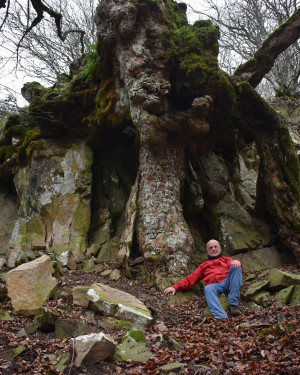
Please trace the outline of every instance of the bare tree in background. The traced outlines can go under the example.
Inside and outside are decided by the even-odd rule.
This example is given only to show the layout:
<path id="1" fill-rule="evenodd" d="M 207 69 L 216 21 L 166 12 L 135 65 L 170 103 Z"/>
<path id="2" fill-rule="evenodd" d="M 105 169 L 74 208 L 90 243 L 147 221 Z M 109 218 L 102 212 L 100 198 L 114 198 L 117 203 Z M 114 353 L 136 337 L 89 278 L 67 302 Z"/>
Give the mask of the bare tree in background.
<path id="1" fill-rule="evenodd" d="M 0 69 L 8 71 L 20 70 L 33 79 L 42 78 L 45 83 L 53 84 L 64 73 L 69 73 L 69 64 L 88 50 L 88 45 L 94 44 L 96 40 L 96 34 L 94 22 L 94 13 L 98 0 L 76 0 L 71 1 L 65 0 L 48 0 L 45 4 L 40 1 L 15 0 L 14 2 L 7 1 L 7 9 L 1 9 L 1 18 L 2 32 L 0 36 L 0 47 L 3 52 Z M 50 12 L 44 10 L 41 16 L 37 11 L 34 3 L 39 3 L 46 7 Z M 9 3 L 9 11 L 7 11 Z"/>
<path id="2" fill-rule="evenodd" d="M 190 1 L 190 6 L 199 8 L 202 3 L 201 11 L 194 10 L 203 18 L 209 18 L 220 26 L 221 33 L 220 46 L 220 66 L 229 73 L 232 74 L 238 66 L 249 59 L 262 44 L 269 34 L 286 20 L 299 8 L 300 4 L 299 0 L 228 0 L 221 1 L 213 0 L 203 1 L 199 0 L 194 2 Z M 264 81 L 259 85 L 258 89 L 264 96 L 268 96 L 275 92 L 279 95 L 294 95 L 299 91 L 300 61 L 300 46 L 299 41 L 297 41 L 292 45 L 278 57 L 272 69 L 265 77 Z"/>

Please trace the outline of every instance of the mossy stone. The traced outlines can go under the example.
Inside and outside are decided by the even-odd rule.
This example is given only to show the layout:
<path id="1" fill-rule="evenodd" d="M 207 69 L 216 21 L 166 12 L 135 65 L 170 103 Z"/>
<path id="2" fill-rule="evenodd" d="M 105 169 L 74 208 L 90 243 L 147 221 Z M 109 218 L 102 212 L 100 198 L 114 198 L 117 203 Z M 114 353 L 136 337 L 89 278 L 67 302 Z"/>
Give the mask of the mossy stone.
<path id="1" fill-rule="evenodd" d="M 290 300 L 290 305 L 294 306 L 299 305 L 300 305 L 300 285 L 295 285 L 294 288 L 293 293 Z"/>
<path id="2" fill-rule="evenodd" d="M 4 310 L 0 310 L 0 320 L 13 320 L 13 319 L 8 312 Z"/>
<path id="3" fill-rule="evenodd" d="M 293 293 L 295 286 L 291 285 L 292 286 L 283 289 L 278 292 L 275 297 L 277 306 L 278 305 L 281 306 L 288 304 L 291 297 Z"/>
<path id="4" fill-rule="evenodd" d="M 63 353 L 60 358 L 56 365 L 55 366 L 58 372 L 63 372 L 69 363 L 70 363 L 71 359 L 71 354 L 69 353 Z"/>
<path id="5" fill-rule="evenodd" d="M 268 278 L 269 280 L 269 286 L 271 290 L 279 290 L 289 286 L 292 285 L 300 284 L 300 275 L 298 275 L 283 271 L 276 268 L 274 268 L 270 270 Z"/>
<path id="6" fill-rule="evenodd" d="M 159 368 L 160 374 L 164 374 L 166 375 L 174 372 L 175 370 L 176 372 L 176 373 L 184 368 L 184 363 L 177 362 L 173 362 L 168 364 L 167 364 Z"/>
<path id="7" fill-rule="evenodd" d="M 40 331 L 48 333 L 50 332 L 54 332 L 55 326 L 55 321 L 56 317 L 55 314 L 46 308 L 42 308 L 40 309 L 39 309 L 34 318 L 34 322 L 35 322 L 37 327 Z"/>
<path id="8" fill-rule="evenodd" d="M 118 344 L 116 351 L 113 356 L 113 359 L 119 361 L 134 361 L 145 362 L 151 357 L 151 353 L 146 348 L 145 337 L 142 331 L 132 330 L 124 335 L 122 342 L 119 346 Z"/>
<path id="9" fill-rule="evenodd" d="M 269 297 L 272 294 L 268 291 L 262 291 L 255 293 L 251 298 L 251 300 L 255 303 L 264 307 L 268 306 L 270 304 Z"/>
<path id="10" fill-rule="evenodd" d="M 61 338 L 61 339 L 69 337 L 74 337 L 82 335 L 89 334 L 93 332 L 93 328 L 86 323 L 79 320 L 73 319 L 64 319 L 60 318 L 56 320 L 55 325 L 55 334 L 57 338 Z"/>
<path id="11" fill-rule="evenodd" d="M 133 328 L 133 323 L 131 322 L 120 320 L 117 319 L 112 317 L 103 317 L 103 321 L 102 324 L 104 324 L 105 329 L 110 330 L 120 331 L 124 330 L 127 331 Z"/>
<path id="12" fill-rule="evenodd" d="M 135 340 L 137 342 L 145 342 L 146 339 L 145 336 L 144 332 L 142 330 L 138 330 L 134 329 L 125 334 L 126 335 L 122 338 L 126 339 L 128 336 Z"/>
<path id="13" fill-rule="evenodd" d="M 260 291 L 264 289 L 268 286 L 269 282 L 268 280 L 261 280 L 254 283 L 250 284 L 248 288 L 244 294 L 243 297 L 247 300 L 251 299 L 252 296 Z"/>
<path id="14" fill-rule="evenodd" d="M 120 244 L 119 237 L 115 236 L 115 237 L 107 242 L 101 246 L 101 249 L 97 257 L 98 262 L 99 261 L 108 261 L 112 262 L 116 260 L 118 258 L 118 254 L 120 249 Z"/>
<path id="15" fill-rule="evenodd" d="M 0 358 L 11 362 L 18 356 L 26 350 L 26 347 L 23 345 L 22 345 L 15 348 L 8 350 L 5 351 L 0 353 Z"/>

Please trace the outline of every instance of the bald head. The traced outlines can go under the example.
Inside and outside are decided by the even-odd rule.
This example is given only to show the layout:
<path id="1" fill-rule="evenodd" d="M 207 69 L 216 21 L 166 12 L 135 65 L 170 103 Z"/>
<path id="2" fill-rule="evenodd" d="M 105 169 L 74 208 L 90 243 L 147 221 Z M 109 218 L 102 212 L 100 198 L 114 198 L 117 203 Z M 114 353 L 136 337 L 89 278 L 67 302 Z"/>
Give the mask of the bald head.
<path id="1" fill-rule="evenodd" d="M 212 239 L 207 242 L 206 247 L 208 255 L 213 257 L 218 256 L 221 252 L 221 247 L 218 241 L 213 239 Z"/>

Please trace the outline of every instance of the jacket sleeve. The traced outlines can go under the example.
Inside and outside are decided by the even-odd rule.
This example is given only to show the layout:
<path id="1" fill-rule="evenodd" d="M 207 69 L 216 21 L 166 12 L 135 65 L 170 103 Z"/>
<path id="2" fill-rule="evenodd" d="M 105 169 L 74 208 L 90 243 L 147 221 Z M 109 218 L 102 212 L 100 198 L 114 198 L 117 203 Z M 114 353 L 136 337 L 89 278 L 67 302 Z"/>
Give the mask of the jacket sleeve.
<path id="1" fill-rule="evenodd" d="M 185 291 L 190 289 L 198 282 L 203 279 L 203 268 L 201 264 L 196 270 L 185 278 L 173 285 L 173 286 L 176 290 Z"/>

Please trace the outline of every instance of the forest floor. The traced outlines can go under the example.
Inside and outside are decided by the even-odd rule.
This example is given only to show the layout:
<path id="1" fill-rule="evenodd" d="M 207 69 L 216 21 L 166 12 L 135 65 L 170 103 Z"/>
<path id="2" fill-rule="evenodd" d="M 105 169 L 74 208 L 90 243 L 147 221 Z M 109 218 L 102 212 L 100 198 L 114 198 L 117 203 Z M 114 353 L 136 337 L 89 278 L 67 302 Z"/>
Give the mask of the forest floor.
<path id="1" fill-rule="evenodd" d="M 147 348 L 153 354 L 147 362 L 118 362 L 108 359 L 91 366 L 77 368 L 74 364 L 74 354 L 70 339 L 57 339 L 53 334 L 34 334 L 29 337 L 18 337 L 18 333 L 27 323 L 32 322 L 33 318 L 23 317 L 13 312 L 10 302 L 0 303 L 0 310 L 6 310 L 14 320 L 0 320 L 0 354 L 9 349 L 23 345 L 26 349 L 12 361 L 0 360 L 0 374 L 27 374 L 108 375 L 112 374 L 151 375 L 161 374 L 160 367 L 171 362 L 180 362 L 185 365 L 180 374 L 210 374 L 213 367 L 219 370 L 215 373 L 232 375 L 237 374 L 300 375 L 300 306 L 289 306 L 279 307 L 271 300 L 269 306 L 259 309 L 248 309 L 244 302 L 240 303 L 241 315 L 224 320 L 218 320 L 203 314 L 206 303 L 202 293 L 183 303 L 176 304 L 156 290 L 153 285 L 147 284 L 121 277 L 118 281 L 109 281 L 110 286 L 129 292 L 144 302 L 153 315 L 153 322 L 145 331 Z M 65 292 L 63 297 L 48 301 L 46 306 L 59 317 L 79 319 L 92 325 L 96 331 L 103 331 L 102 321 L 91 319 L 86 308 L 72 305 L 71 293 Z M 108 279 L 101 277 L 99 273 L 85 273 L 81 271 L 67 272 L 61 281 L 61 287 L 66 291 L 76 285 L 90 285 L 94 282 L 108 283 Z M 65 352 L 70 352 L 72 360 L 63 373 L 56 370 L 56 361 L 48 358 L 47 353 L 56 354 L 58 359 Z M 182 349 L 176 350 L 169 345 L 163 346 L 157 345 L 160 333 L 167 333 L 181 344 Z M 106 332 L 120 344 L 124 331 L 110 331 Z M 300 274 L 300 266 L 294 265 L 281 268 Z M 250 283 L 261 279 L 265 275 L 264 270 L 256 272 L 257 278 Z M 250 282 L 244 282 L 242 289 L 243 294 Z M 73 306 L 70 311 L 65 310 L 66 305 Z"/>

